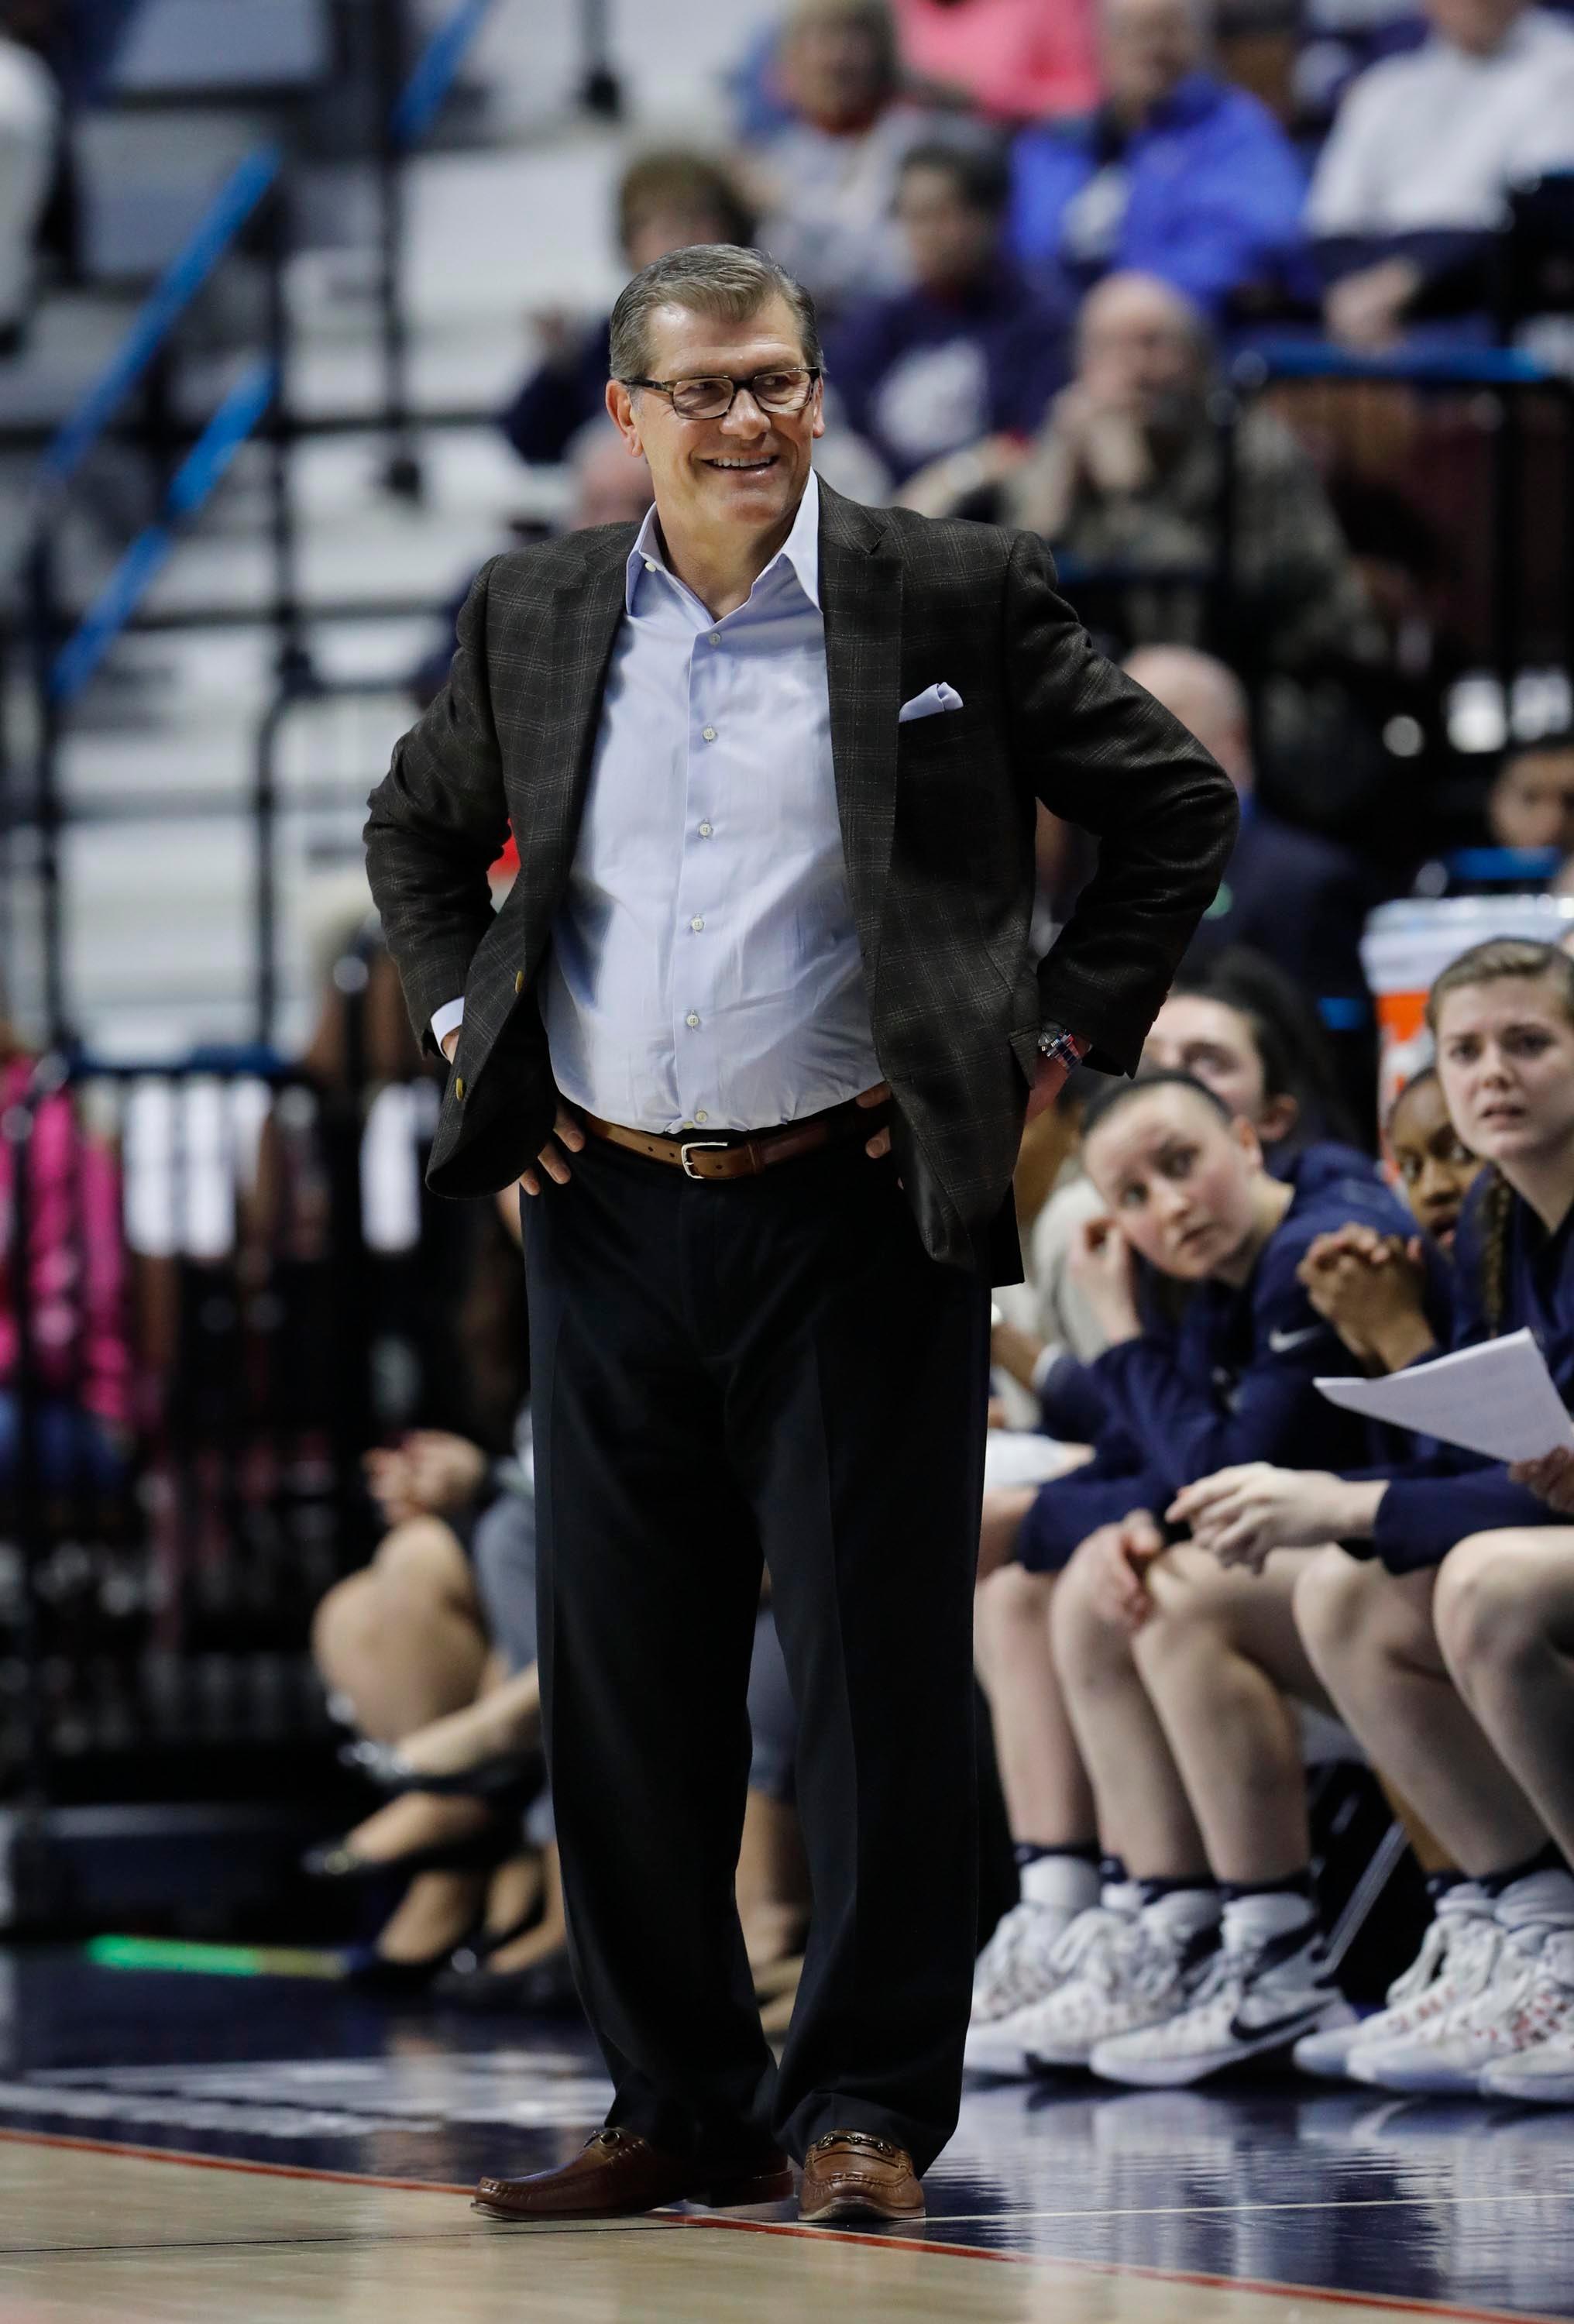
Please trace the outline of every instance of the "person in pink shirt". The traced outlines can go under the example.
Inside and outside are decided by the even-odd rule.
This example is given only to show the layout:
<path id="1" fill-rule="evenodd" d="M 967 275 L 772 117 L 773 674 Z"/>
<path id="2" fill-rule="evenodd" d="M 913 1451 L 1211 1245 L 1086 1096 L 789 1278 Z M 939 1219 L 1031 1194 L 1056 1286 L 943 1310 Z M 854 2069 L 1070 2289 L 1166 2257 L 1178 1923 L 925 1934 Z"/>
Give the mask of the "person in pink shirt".
<path id="1" fill-rule="evenodd" d="M 127 1330 L 126 1262 L 121 1220 L 119 1172 L 111 1152 L 83 1132 L 71 1094 L 57 1089 L 37 1102 L 29 1156 L 31 1332 L 38 1397 L 36 1408 L 39 1476 L 46 1490 L 109 1489 L 124 1477 L 133 1416 L 133 1366 Z M 16 1379 L 20 1335 L 15 1301 L 15 1148 L 0 1138 L 0 1489 L 14 1482 L 22 1425 Z M 0 1115 L 23 1102 L 32 1084 L 37 1063 L 0 1023 Z"/>
<path id="2" fill-rule="evenodd" d="M 903 60 L 909 77 L 962 93 L 971 105 L 992 117 L 1012 123 L 1090 112 L 1099 101 L 1099 77 L 1091 0 L 891 0 Z"/>

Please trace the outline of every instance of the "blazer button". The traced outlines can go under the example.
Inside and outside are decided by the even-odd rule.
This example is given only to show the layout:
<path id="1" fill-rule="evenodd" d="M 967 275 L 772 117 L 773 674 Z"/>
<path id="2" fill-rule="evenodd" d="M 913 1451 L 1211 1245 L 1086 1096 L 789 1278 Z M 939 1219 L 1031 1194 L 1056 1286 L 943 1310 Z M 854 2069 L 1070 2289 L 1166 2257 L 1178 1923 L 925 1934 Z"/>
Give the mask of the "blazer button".
<path id="1" fill-rule="evenodd" d="M 456 1074 L 454 1084 L 454 1093 L 456 1100 L 463 1101 L 465 1094 L 465 1083 L 463 1077 Z"/>
<path id="2" fill-rule="evenodd" d="M 516 996 L 522 994 L 526 981 L 523 970 L 519 970 L 516 973 L 514 981 L 514 990 Z"/>

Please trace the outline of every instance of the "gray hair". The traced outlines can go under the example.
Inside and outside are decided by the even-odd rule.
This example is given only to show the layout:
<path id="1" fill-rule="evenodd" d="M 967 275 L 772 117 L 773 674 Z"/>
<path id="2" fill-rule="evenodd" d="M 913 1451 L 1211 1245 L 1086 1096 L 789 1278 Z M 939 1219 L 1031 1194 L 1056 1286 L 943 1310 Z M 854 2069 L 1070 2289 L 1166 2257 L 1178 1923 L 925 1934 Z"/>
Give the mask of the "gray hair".
<path id="1" fill-rule="evenodd" d="M 611 319 L 610 369 L 612 377 L 621 381 L 648 374 L 648 328 L 651 313 L 670 303 L 727 323 L 741 324 L 749 320 L 774 298 L 783 299 L 797 322 L 805 364 L 818 369 L 823 357 L 815 305 L 808 290 L 767 254 L 730 244 L 696 244 L 667 254 L 632 277 L 617 300 Z"/>

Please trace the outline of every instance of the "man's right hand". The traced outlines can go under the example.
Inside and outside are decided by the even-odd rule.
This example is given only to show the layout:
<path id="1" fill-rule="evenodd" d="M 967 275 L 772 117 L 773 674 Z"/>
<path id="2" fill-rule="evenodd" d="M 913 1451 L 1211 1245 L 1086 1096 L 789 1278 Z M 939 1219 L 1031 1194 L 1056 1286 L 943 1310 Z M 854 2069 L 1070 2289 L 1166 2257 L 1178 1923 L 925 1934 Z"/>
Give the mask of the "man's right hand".
<path id="1" fill-rule="evenodd" d="M 526 1194 L 536 1197 L 542 1190 L 542 1175 L 559 1185 L 566 1185 L 572 1176 L 564 1148 L 570 1154 L 578 1154 L 584 1147 L 584 1134 L 577 1120 L 562 1103 L 558 1103 L 553 1134 L 538 1155 L 538 1170 L 531 1167 L 523 1173 L 519 1183 Z M 459 1038 L 459 1028 L 456 1028 L 444 1036 L 441 1046 L 445 1056 L 451 1064 Z"/>
<path id="2" fill-rule="evenodd" d="M 554 1134 L 541 1148 L 538 1157 L 539 1170 L 529 1169 L 523 1173 L 519 1183 L 527 1195 L 537 1196 L 542 1190 L 542 1175 L 559 1185 L 567 1185 L 572 1175 L 563 1148 L 572 1154 L 581 1153 L 584 1146 L 584 1133 L 578 1121 L 566 1107 L 559 1102 L 554 1127 Z"/>

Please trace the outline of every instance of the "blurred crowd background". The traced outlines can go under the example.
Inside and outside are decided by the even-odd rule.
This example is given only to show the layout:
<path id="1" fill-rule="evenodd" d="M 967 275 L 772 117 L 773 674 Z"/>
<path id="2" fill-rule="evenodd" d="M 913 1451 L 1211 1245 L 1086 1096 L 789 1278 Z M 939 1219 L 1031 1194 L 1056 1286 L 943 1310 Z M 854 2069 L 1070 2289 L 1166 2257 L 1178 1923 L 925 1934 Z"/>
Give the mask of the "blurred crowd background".
<path id="1" fill-rule="evenodd" d="M 855 498 L 1040 532 L 1090 632 L 1208 743 L 1242 796 L 1239 847 L 1185 966 L 1192 991 L 1252 1035 L 1270 1099 L 1373 1161 L 1390 1099 L 1428 1054 L 1420 1000 L 1454 952 L 1504 929 L 1559 936 L 1574 877 L 1574 8 L 1495 0 L 11 0 L 0 7 L 0 949 L 5 984 L 0 1164 L 0 1816 L 12 1924 L 365 1941 L 360 1972 L 397 1990 L 502 1976 L 508 2006 L 563 2005 L 562 1922 L 537 1748 L 524 1295 L 511 1206 L 434 1204 L 419 1181 L 438 1089 L 410 1032 L 360 872 L 358 825 L 393 738 L 444 682 L 457 605 L 483 558 L 566 528 L 640 517 L 649 488 L 603 417 L 608 311 L 628 272 L 687 243 L 759 244 L 813 290 L 826 339 L 825 478 Z M 805 1910 L 790 1803 L 791 1720 L 764 1614 L 752 1690 L 757 1775 L 740 1885 L 765 2008 L 788 2006 Z M 1055 1250 L 1030 1237 L 1036 1278 L 999 1346 L 1001 1424 L 1043 1436 L 1026 1330 L 1055 1306 Z M 1391 1819 L 1352 1743 L 1317 1831 L 1359 1831 L 1334 1885 L 1354 1889 Z M 1091 866 L 1087 842 L 1040 816 L 1040 935 L 1047 943 Z M 1076 1120 L 1063 1111 L 1023 1160 L 1024 1228 L 1076 1173 Z M 992 1788 L 994 1914 L 1015 1894 L 1006 1808 Z M 1367 1969 L 1395 1968 L 1421 1911 L 1417 1878 Z"/>

